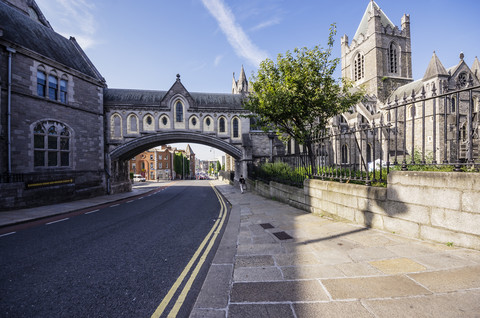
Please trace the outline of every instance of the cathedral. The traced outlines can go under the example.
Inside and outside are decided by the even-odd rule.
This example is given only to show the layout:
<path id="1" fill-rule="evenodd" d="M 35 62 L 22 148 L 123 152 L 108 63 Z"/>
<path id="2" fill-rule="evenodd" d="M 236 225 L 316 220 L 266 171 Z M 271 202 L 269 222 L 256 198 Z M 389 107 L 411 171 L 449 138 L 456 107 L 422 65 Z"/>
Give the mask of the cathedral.
<path id="1" fill-rule="evenodd" d="M 451 162 L 459 158 L 463 161 L 479 158 L 479 133 L 480 63 L 477 56 L 469 68 L 461 52 L 458 64 L 445 68 L 434 51 L 422 79 L 412 79 L 412 55 L 410 25 L 410 16 L 406 14 L 401 17 L 400 25 L 395 25 L 382 10 L 375 1 L 371 0 L 368 4 L 352 40 L 345 34 L 341 39 L 341 65 L 342 77 L 349 79 L 358 87 L 362 87 L 366 93 L 364 100 L 347 112 L 330 121 L 332 133 L 337 133 L 342 127 L 359 128 L 382 124 L 390 129 L 381 131 L 379 136 L 384 138 L 377 141 L 366 135 L 363 149 L 365 157 L 370 161 L 381 158 L 384 162 L 388 159 L 387 155 L 413 158 L 414 152 L 418 151 L 428 155 L 432 163 Z M 350 147 L 343 152 L 342 163 L 347 163 Z M 471 153 L 467 154 L 467 148 L 471 148 Z M 393 143 L 394 139 L 397 144 L 395 149 Z M 390 146 L 384 141 L 390 140 Z M 376 148 L 375 154 L 371 152 Z"/>

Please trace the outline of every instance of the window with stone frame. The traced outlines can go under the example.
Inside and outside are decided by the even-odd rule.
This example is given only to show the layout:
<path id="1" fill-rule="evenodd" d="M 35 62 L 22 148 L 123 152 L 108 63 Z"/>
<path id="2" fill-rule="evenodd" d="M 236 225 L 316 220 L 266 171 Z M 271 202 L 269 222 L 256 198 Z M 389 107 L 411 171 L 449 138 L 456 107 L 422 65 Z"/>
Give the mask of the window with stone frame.
<path id="1" fill-rule="evenodd" d="M 66 102 L 67 104 L 67 96 L 68 84 L 68 80 L 64 79 L 61 79 L 60 82 L 60 102 L 65 104 Z"/>
<path id="2" fill-rule="evenodd" d="M 56 76 L 54 75 L 49 75 L 48 78 L 48 95 L 50 100 L 55 100 L 55 102 L 58 98 L 58 81 Z"/>
<path id="3" fill-rule="evenodd" d="M 234 118 L 232 121 L 232 137 L 234 138 L 238 138 L 239 136 L 239 122 L 238 118 Z"/>
<path id="4" fill-rule="evenodd" d="M 175 104 L 175 110 L 176 118 L 176 122 L 183 122 L 183 104 L 179 101 L 178 100 Z"/>
<path id="5" fill-rule="evenodd" d="M 71 167 L 71 150 L 70 143 L 71 133 L 68 127 L 59 122 L 53 121 L 43 121 L 34 126 L 33 134 L 34 156 L 34 167 L 49 167 L 53 168 L 58 167 Z"/>
<path id="6" fill-rule="evenodd" d="M 219 132 L 221 133 L 225 133 L 226 131 L 225 118 L 221 117 L 219 120 Z"/>
<path id="7" fill-rule="evenodd" d="M 45 97 L 46 95 L 46 75 L 44 71 L 38 70 L 37 73 L 37 95 L 41 97 Z"/>
<path id="8" fill-rule="evenodd" d="M 397 73 L 398 66 L 397 57 L 397 50 L 396 46 L 394 42 L 392 42 L 389 47 L 388 53 L 388 57 L 389 61 L 388 60 L 389 72 L 392 73 Z"/>
<path id="9" fill-rule="evenodd" d="M 359 53 L 356 54 L 354 61 L 354 80 L 357 81 L 363 78 L 364 78 L 364 58 L 363 54 Z"/>

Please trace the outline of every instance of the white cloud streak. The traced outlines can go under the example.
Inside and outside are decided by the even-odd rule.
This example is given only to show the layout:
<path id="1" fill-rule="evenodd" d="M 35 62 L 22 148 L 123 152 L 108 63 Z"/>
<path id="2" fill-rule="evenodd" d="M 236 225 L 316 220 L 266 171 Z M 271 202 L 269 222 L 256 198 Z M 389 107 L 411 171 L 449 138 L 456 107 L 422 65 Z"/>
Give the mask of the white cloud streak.
<path id="1" fill-rule="evenodd" d="M 220 63 L 223 58 L 223 55 L 220 55 L 216 56 L 216 57 L 214 61 L 214 66 L 217 67 Z"/>
<path id="2" fill-rule="evenodd" d="M 203 4 L 214 18 L 216 19 L 221 30 L 226 36 L 228 41 L 235 51 L 238 56 L 245 58 L 252 64 L 255 66 L 259 65 L 261 61 L 267 57 L 267 53 L 255 46 L 240 26 L 235 21 L 235 17 L 231 11 L 222 0 L 202 0 Z"/>
<path id="3" fill-rule="evenodd" d="M 275 18 L 261 23 L 257 25 L 250 29 L 252 31 L 256 31 L 261 29 L 266 28 L 270 26 L 275 25 L 280 23 L 280 19 L 279 18 Z"/>
<path id="4" fill-rule="evenodd" d="M 96 42 L 94 38 L 97 30 L 97 23 L 94 15 L 95 5 L 88 0 L 36 0 L 40 7 L 56 32 L 61 34 L 66 37 L 74 36 L 83 49 L 87 49 L 94 46 Z"/>

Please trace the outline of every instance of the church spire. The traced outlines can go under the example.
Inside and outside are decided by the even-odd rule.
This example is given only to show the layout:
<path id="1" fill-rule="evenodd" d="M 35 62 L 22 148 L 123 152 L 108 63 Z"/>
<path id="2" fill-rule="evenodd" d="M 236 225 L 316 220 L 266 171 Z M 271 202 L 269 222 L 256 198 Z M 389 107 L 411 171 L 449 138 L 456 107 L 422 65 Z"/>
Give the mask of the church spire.
<path id="1" fill-rule="evenodd" d="M 246 77 L 243 65 L 242 64 L 241 72 L 238 81 L 235 80 L 235 73 L 233 73 L 232 88 L 232 93 L 235 94 L 243 94 L 248 93 L 248 81 Z"/>
<path id="2" fill-rule="evenodd" d="M 423 79 L 424 81 L 434 77 L 443 76 L 448 76 L 448 74 L 446 70 L 442 64 L 434 51 L 431 59 L 427 67 L 427 69 L 424 75 Z"/>
<path id="3" fill-rule="evenodd" d="M 476 56 L 472 65 L 472 66 L 471 70 L 474 75 L 477 79 L 478 80 L 480 80 L 480 64 L 479 60 Z"/>

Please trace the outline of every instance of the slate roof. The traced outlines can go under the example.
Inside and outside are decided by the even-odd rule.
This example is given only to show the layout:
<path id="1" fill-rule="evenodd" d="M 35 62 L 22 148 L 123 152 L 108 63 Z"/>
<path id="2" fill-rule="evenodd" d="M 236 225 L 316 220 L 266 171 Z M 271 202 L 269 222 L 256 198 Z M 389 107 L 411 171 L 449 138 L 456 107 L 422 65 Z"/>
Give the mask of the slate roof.
<path id="1" fill-rule="evenodd" d="M 3 31 L 2 39 L 35 52 L 64 65 L 100 81 L 105 81 L 77 43 L 74 38 L 67 39 L 49 28 L 33 20 L 25 14 L 1 1 L 0 2 L 0 27 Z"/>
<path id="2" fill-rule="evenodd" d="M 370 1 L 365 11 L 361 21 L 353 38 L 353 40 L 357 40 L 361 33 L 362 34 L 367 35 L 368 26 L 368 22 L 370 15 L 373 15 L 375 9 L 379 11 L 380 15 L 381 24 L 386 28 L 389 24 L 392 28 L 395 28 L 395 26 L 391 21 L 375 2 L 376 1 Z"/>
<path id="3" fill-rule="evenodd" d="M 116 89 L 108 88 L 104 90 L 104 104 L 114 106 L 114 105 L 149 106 L 159 106 L 168 91 L 145 90 L 133 89 Z M 242 110 L 242 95 L 226 93 L 208 93 L 188 92 L 194 101 L 194 105 L 189 105 L 192 107 L 209 108 Z"/>

